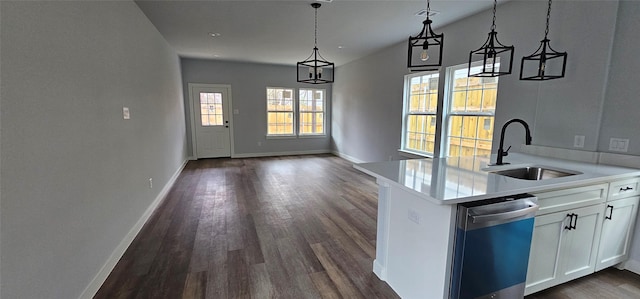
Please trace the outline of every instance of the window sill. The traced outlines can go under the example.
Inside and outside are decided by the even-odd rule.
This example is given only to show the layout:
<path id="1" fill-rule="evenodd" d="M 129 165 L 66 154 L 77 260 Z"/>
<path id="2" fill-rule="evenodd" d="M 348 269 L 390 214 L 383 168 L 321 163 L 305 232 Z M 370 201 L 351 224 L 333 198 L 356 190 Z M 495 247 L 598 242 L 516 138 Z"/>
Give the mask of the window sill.
<path id="1" fill-rule="evenodd" d="M 297 137 L 298 136 L 292 135 L 266 135 L 266 139 L 296 139 Z"/>
<path id="2" fill-rule="evenodd" d="M 325 138 L 328 136 L 325 134 L 308 134 L 304 135 L 299 135 L 298 138 Z"/>
<path id="3" fill-rule="evenodd" d="M 402 156 L 411 159 L 415 159 L 434 158 L 432 157 L 434 156 L 421 153 L 419 153 L 402 149 L 398 149 L 398 153 Z"/>

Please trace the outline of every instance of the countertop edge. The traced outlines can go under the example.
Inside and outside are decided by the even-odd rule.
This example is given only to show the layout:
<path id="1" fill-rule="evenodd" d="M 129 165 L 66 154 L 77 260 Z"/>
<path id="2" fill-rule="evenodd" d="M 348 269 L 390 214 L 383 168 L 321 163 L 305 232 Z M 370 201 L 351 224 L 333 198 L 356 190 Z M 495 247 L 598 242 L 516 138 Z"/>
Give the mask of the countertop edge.
<path id="1" fill-rule="evenodd" d="M 354 168 L 364 173 L 373 177 L 378 181 L 383 181 L 410 193 L 420 198 L 439 205 L 451 205 L 482 200 L 499 197 L 507 196 L 524 193 L 532 193 L 545 192 L 567 188 L 578 187 L 591 184 L 602 183 L 624 179 L 629 179 L 640 176 L 640 170 L 632 171 L 627 173 L 606 175 L 567 182 L 561 182 L 554 184 L 548 184 L 540 186 L 533 186 L 518 189 L 479 195 L 452 199 L 437 199 L 396 182 L 372 171 L 361 167 L 357 164 L 353 164 Z"/>

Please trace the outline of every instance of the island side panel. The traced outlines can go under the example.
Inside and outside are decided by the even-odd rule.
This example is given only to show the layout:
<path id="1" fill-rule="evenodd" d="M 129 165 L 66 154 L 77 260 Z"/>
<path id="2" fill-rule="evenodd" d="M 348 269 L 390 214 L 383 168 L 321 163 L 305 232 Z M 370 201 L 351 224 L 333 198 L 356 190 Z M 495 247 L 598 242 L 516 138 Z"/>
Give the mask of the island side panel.
<path id="1" fill-rule="evenodd" d="M 382 271 L 385 281 L 403 298 L 449 298 L 449 293 L 451 269 L 455 231 L 456 205 L 438 205 L 392 185 L 387 188 L 384 200 L 386 202 L 383 208 L 388 209 L 387 218 L 378 224 L 378 232 L 386 229 L 385 240 L 377 245 L 386 253 L 384 261 L 386 266 Z"/>
<path id="2" fill-rule="evenodd" d="M 390 187 L 388 183 L 383 180 L 378 179 L 377 182 L 379 186 L 378 195 L 378 206 L 376 246 L 376 258 L 373 263 L 373 271 L 381 280 L 386 281 L 386 271 L 388 248 L 389 216 L 389 191 Z"/>

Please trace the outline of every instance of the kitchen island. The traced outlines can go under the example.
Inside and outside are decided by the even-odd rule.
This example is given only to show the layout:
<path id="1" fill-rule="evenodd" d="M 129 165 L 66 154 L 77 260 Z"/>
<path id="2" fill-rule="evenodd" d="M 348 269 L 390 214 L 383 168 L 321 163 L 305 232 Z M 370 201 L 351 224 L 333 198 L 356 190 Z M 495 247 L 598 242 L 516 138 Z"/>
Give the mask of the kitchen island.
<path id="1" fill-rule="evenodd" d="M 387 282 L 402 298 L 448 298 L 451 280 L 457 204 L 525 193 L 536 193 L 561 190 L 578 187 L 611 183 L 640 176 L 640 170 L 596 164 L 583 163 L 514 153 L 507 160 L 511 165 L 489 166 L 490 157 L 461 157 L 407 160 L 356 164 L 355 168 L 377 178 L 379 190 L 376 254 L 373 270 L 378 277 Z M 519 179 L 496 174 L 495 171 L 533 165 L 566 170 L 577 174 L 568 176 L 536 181 Z M 605 205 L 607 189 L 600 189 L 601 201 L 592 203 Z M 575 202 L 566 205 L 573 207 Z"/>

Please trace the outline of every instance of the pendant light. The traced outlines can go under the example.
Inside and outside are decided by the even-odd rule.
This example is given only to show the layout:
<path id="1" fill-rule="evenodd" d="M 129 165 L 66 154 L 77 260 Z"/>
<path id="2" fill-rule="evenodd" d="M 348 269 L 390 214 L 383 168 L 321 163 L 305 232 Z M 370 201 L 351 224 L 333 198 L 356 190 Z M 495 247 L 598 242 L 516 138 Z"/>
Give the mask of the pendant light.
<path id="1" fill-rule="evenodd" d="M 317 9 L 322 5 L 319 3 L 312 3 L 311 5 L 315 10 L 315 32 L 314 47 L 310 56 L 304 61 L 297 63 L 297 82 L 315 84 L 334 83 L 334 63 L 328 61 L 320 55 L 317 45 Z"/>
<path id="2" fill-rule="evenodd" d="M 420 33 L 414 37 L 410 36 L 408 40 L 408 56 L 407 67 L 412 71 L 418 71 L 437 70 L 442 64 L 443 42 L 444 34 L 436 34 L 431 27 L 432 22 L 429 18 L 430 10 L 430 1 L 427 0 L 426 18 L 423 22 L 423 27 Z"/>
<path id="3" fill-rule="evenodd" d="M 496 14 L 497 0 L 494 0 L 493 11 L 493 21 L 491 26 L 491 30 L 486 41 L 479 49 L 470 52 L 469 59 L 469 71 L 468 75 L 471 77 L 494 77 L 511 74 L 512 68 L 514 46 L 506 46 L 498 41 L 495 22 L 496 18 Z M 480 72 L 472 73 L 472 66 L 473 62 L 481 59 Z M 478 68 L 473 67 L 473 70 L 477 70 Z M 501 68 L 506 70 L 504 71 L 500 71 Z"/>
<path id="4" fill-rule="evenodd" d="M 565 74 L 567 56 L 567 52 L 558 52 L 551 48 L 548 37 L 550 14 L 552 1 L 549 0 L 546 21 L 546 26 L 544 38 L 539 47 L 534 53 L 528 56 L 524 56 L 521 63 L 520 80 L 538 80 L 536 81 L 549 80 L 563 78 Z"/>

